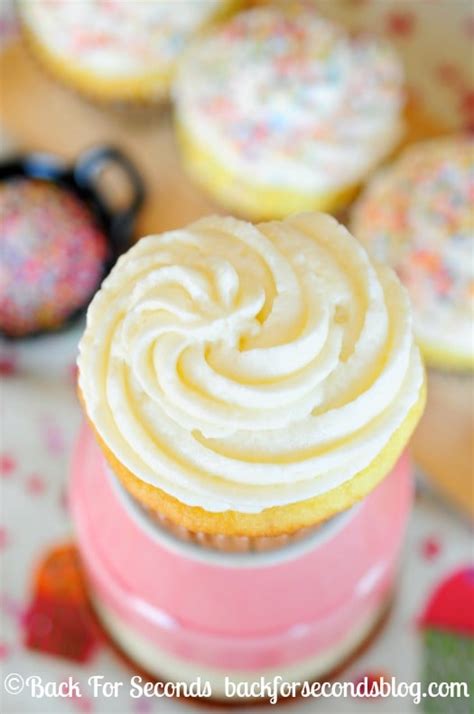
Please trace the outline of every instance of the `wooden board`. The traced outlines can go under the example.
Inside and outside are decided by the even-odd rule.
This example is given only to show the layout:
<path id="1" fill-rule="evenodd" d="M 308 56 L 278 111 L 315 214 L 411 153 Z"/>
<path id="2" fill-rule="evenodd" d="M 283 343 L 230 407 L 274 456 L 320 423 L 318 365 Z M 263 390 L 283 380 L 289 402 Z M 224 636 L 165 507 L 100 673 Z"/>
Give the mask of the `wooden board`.
<path id="1" fill-rule="evenodd" d="M 97 144 L 106 143 L 119 146 L 133 159 L 145 179 L 148 196 L 137 227 L 137 235 L 143 235 L 183 226 L 202 215 L 222 211 L 186 177 L 181 168 L 173 136 L 170 110 L 149 110 L 144 114 L 96 106 L 64 87 L 48 76 L 29 55 L 22 43 L 18 41 L 7 48 L 0 56 L 0 98 L 1 120 L 7 131 L 16 141 L 21 151 L 46 151 L 56 153 L 71 161 L 84 149 Z M 413 105 L 410 111 L 410 140 L 441 133 L 442 128 Z"/>

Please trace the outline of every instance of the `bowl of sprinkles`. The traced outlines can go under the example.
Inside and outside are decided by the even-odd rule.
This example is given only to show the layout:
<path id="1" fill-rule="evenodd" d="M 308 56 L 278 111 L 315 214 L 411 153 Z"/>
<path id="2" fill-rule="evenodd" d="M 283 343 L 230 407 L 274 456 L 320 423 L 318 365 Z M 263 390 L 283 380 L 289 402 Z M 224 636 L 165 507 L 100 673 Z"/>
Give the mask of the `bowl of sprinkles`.
<path id="1" fill-rule="evenodd" d="M 83 154 L 73 166 L 68 166 L 55 157 L 42 155 L 29 155 L 12 159 L 0 166 L 0 250 L 1 256 L 0 279 L 0 332 L 4 338 L 17 339 L 59 330 L 82 314 L 99 285 L 118 257 L 131 243 L 135 218 L 144 198 L 142 181 L 135 168 L 121 152 L 109 147 L 99 147 Z M 130 187 L 128 205 L 118 211 L 110 208 L 100 187 L 99 175 L 104 167 L 110 164 L 116 165 L 127 174 Z"/>

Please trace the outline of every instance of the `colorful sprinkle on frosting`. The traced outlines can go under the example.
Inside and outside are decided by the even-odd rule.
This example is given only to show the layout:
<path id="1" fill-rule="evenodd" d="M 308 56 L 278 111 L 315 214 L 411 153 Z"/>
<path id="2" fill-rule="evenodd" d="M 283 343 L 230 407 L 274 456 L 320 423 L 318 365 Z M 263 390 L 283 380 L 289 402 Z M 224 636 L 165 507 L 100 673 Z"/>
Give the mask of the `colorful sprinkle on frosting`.
<path id="1" fill-rule="evenodd" d="M 202 142 L 203 146 L 221 156 L 223 163 L 257 182 L 303 190 L 328 190 L 358 182 L 368 170 L 391 150 L 400 137 L 403 75 L 398 60 L 387 46 L 367 36 L 349 37 L 342 28 L 321 17 L 308 5 L 298 3 L 275 7 L 256 8 L 240 14 L 193 44 L 181 63 L 174 91 L 179 122 Z"/>
<path id="2" fill-rule="evenodd" d="M 125 0 L 82 0 L 78 3 L 67 0 L 21 0 L 20 6 L 22 17 L 26 24 L 46 46 L 67 60 L 76 62 L 79 67 L 110 77 L 135 75 L 159 70 L 166 72 L 174 63 L 189 39 L 190 35 L 214 14 L 222 0 L 187 0 L 177 3 L 171 0 L 133 2 Z"/>
<path id="3" fill-rule="evenodd" d="M 28 179 L 17 179 L 0 184 L 0 213 L 2 217 L 0 231 L 0 330 L 11 336 L 22 336 L 39 331 L 57 328 L 73 313 L 87 302 L 100 282 L 108 255 L 107 238 L 97 227 L 87 207 L 67 190 L 47 182 Z"/>
<path id="4" fill-rule="evenodd" d="M 416 331 L 429 363 L 440 366 L 474 366 L 474 142 L 468 138 L 454 137 L 422 143 L 407 149 L 395 163 L 375 176 L 355 208 L 353 230 L 377 259 L 388 262 L 395 268 L 408 289 L 414 306 Z"/>

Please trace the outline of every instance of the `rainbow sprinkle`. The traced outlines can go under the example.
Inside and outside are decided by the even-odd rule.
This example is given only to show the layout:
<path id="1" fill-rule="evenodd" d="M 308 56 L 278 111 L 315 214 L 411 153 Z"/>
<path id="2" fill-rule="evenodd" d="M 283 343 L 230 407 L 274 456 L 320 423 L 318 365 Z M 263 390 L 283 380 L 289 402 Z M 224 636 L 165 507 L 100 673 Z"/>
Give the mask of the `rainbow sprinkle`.
<path id="1" fill-rule="evenodd" d="M 107 238 L 97 227 L 91 214 L 85 205 L 66 189 L 44 181 L 20 178 L 0 184 L 0 250 L 1 254 L 0 277 L 0 330 L 11 336 L 23 336 L 34 332 L 57 328 L 73 313 L 87 302 L 99 284 L 109 252 Z"/>
<path id="2" fill-rule="evenodd" d="M 354 232 L 376 258 L 393 266 L 408 289 L 415 312 L 415 328 L 423 341 L 430 340 L 455 351 L 474 353 L 474 142 L 466 137 L 455 137 L 422 143 L 407 149 L 393 165 L 375 176 L 354 210 Z"/>
<path id="3" fill-rule="evenodd" d="M 400 116 L 403 104 L 403 71 L 397 58 L 388 46 L 369 36 L 350 37 L 343 29 L 317 14 L 311 6 L 299 2 L 285 6 L 257 8 L 240 14 L 193 45 L 181 65 L 174 91 L 179 121 L 196 133 L 208 149 L 216 149 L 223 158 L 245 163 L 254 176 L 262 166 L 276 183 L 286 185 L 292 164 L 307 172 L 309 182 L 317 171 L 323 184 L 333 187 L 357 181 L 390 150 L 399 138 L 401 127 Z"/>

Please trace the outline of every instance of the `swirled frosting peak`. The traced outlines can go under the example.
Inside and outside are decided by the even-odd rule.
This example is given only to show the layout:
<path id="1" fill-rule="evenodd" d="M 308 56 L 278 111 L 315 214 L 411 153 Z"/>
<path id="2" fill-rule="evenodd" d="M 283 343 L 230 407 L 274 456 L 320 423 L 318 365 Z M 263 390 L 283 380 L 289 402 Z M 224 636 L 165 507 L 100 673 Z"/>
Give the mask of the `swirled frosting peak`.
<path id="1" fill-rule="evenodd" d="M 373 265 L 364 250 L 336 220 L 323 214 L 306 214 L 255 226 L 232 218 L 208 217 L 184 229 L 142 239 L 118 262 L 89 307 L 87 326 L 80 345 L 80 388 L 89 418 L 108 449 L 129 471 L 184 503 L 217 512 L 229 510 L 257 513 L 268 507 L 300 501 L 336 488 L 373 462 L 419 399 L 423 376 L 418 350 L 413 343 L 409 308 L 405 293 L 391 269 Z"/>

